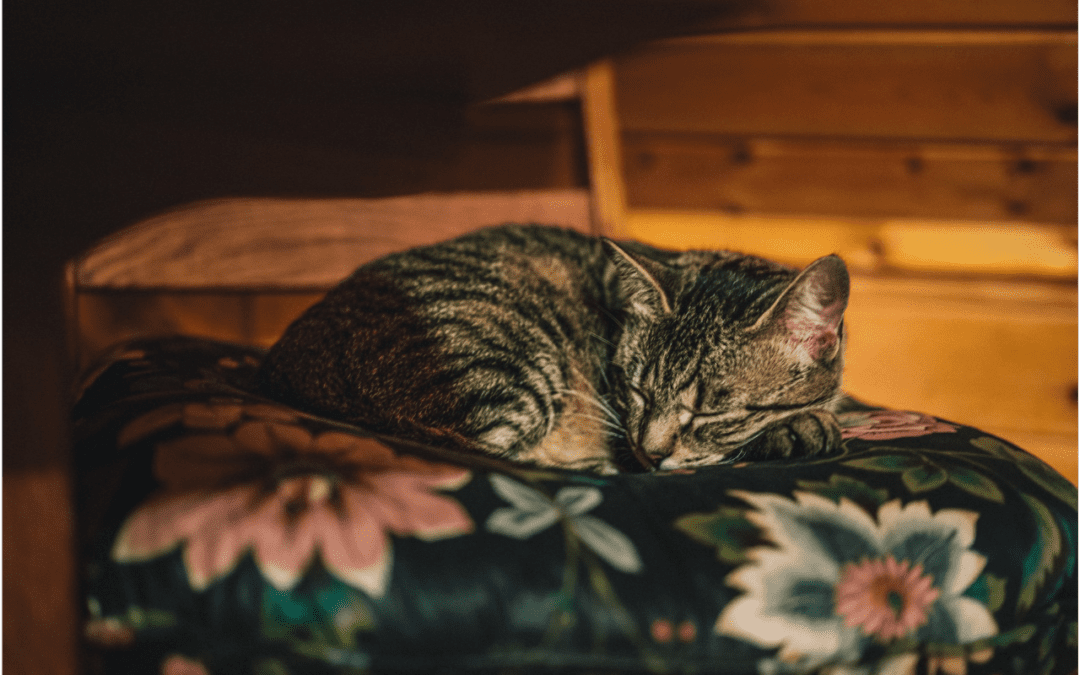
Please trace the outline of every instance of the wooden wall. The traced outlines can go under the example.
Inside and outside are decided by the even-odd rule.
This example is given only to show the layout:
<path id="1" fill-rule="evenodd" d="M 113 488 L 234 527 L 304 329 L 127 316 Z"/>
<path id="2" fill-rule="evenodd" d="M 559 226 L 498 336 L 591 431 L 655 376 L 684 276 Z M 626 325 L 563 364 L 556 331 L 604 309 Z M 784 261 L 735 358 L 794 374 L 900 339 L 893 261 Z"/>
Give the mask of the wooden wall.
<path id="1" fill-rule="evenodd" d="M 1001 31 L 800 31 L 680 40 L 619 61 L 617 84 L 625 144 L 626 176 L 630 206 L 676 206 L 733 213 L 811 214 L 849 217 L 1014 220 L 1042 223 L 1073 223 L 1076 218 L 1076 33 L 1055 30 L 1012 33 Z"/>

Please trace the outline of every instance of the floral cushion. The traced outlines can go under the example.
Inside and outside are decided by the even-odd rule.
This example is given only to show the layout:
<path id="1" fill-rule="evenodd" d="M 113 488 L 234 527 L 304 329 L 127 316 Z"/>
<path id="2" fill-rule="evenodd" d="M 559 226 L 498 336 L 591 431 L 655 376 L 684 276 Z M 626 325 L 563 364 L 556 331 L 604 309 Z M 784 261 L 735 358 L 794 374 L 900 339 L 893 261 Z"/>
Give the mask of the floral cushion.
<path id="1" fill-rule="evenodd" d="M 91 667 L 104 672 L 268 674 L 455 671 L 781 673 L 1066 673 L 1077 667 L 1076 488 L 1033 456 L 976 429 L 914 413 L 862 407 L 842 415 L 844 451 L 830 458 L 609 476 L 523 469 L 372 437 L 357 428 L 298 412 L 251 393 L 258 350 L 189 338 L 129 343 L 89 376 L 74 411 L 87 614 L 85 628 Z"/>

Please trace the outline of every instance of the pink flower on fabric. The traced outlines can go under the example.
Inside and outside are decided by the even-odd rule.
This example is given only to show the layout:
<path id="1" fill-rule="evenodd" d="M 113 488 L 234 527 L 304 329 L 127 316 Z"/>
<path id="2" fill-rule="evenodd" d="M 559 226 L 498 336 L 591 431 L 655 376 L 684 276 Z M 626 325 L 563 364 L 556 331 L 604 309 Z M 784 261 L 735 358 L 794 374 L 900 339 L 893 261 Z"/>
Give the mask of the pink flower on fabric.
<path id="1" fill-rule="evenodd" d="M 211 675 L 206 668 L 200 661 L 194 659 L 190 659 L 178 654 L 173 654 L 168 657 L 162 662 L 160 670 L 161 675 Z"/>
<path id="2" fill-rule="evenodd" d="M 839 415 L 838 419 L 841 426 L 842 439 L 855 438 L 872 441 L 882 441 L 900 438 L 915 437 L 938 433 L 954 433 L 958 428 L 921 413 L 893 410 L 877 411 L 848 413 Z"/>
<path id="3" fill-rule="evenodd" d="M 908 635 L 927 622 L 930 609 L 940 593 L 929 576 L 925 575 L 920 564 L 912 566 L 909 561 L 898 562 L 891 554 L 884 558 L 844 564 L 836 589 L 836 612 L 844 618 L 844 624 L 850 628 L 858 627 L 866 635 L 888 642 Z"/>
<path id="4" fill-rule="evenodd" d="M 135 641 L 135 632 L 130 625 L 114 617 L 98 618 L 88 620 L 84 628 L 84 636 L 88 642 L 97 646 L 109 648 L 127 647 Z"/>
<path id="5" fill-rule="evenodd" d="M 459 502 L 433 490 L 459 487 L 471 477 L 467 470 L 397 454 L 377 441 L 331 430 L 315 436 L 301 426 L 264 419 L 240 421 L 230 433 L 196 433 L 159 443 L 153 471 L 165 487 L 132 513 L 124 524 L 113 546 L 112 557 L 119 562 L 146 561 L 181 546 L 190 584 L 200 590 L 231 571 L 249 551 L 263 576 L 282 591 L 296 585 L 316 556 L 332 574 L 374 596 L 381 596 L 388 582 L 392 562 L 390 534 L 431 540 L 468 534 L 475 526 Z"/>

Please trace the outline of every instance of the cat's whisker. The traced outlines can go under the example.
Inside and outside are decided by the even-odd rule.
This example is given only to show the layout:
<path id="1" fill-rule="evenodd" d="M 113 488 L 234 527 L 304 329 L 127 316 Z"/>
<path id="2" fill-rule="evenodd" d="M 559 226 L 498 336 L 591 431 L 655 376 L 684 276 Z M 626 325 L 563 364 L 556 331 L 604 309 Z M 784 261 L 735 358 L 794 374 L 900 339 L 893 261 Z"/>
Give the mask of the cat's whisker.
<path id="1" fill-rule="evenodd" d="M 597 340 L 603 343 L 608 345 L 613 348 L 617 348 L 616 344 L 610 340 L 604 337 L 593 331 L 587 331 L 587 334 L 590 335 Z"/>
<path id="2" fill-rule="evenodd" d="M 622 417 L 613 409 L 609 405 L 605 404 L 601 406 L 601 408 L 604 414 L 610 419 L 620 424 L 622 423 Z"/>
<path id="3" fill-rule="evenodd" d="M 622 424 L 622 419 L 615 415 L 613 415 L 607 410 L 603 408 L 597 408 L 598 411 L 604 415 L 596 415 L 596 419 L 603 419 L 614 424 Z M 587 401 L 593 402 L 588 396 L 580 396 Z M 577 415 L 585 415 L 585 413 L 574 413 Z"/>
<path id="4" fill-rule="evenodd" d="M 595 385 L 590 380 L 584 380 L 586 384 L 593 394 L 591 401 L 611 418 L 617 421 L 621 421 L 622 417 L 607 400 L 603 394 L 600 394 Z M 605 371 L 601 370 L 602 375 L 606 381 L 607 376 Z"/>
<path id="5" fill-rule="evenodd" d="M 560 394 L 575 396 L 584 400 L 592 404 L 609 419 L 617 423 L 621 423 L 621 417 L 612 409 L 610 405 L 601 398 L 577 391 L 568 389 L 564 389 L 559 392 Z"/>
<path id="6" fill-rule="evenodd" d="M 599 423 L 603 426 L 613 431 L 623 433 L 622 427 L 619 426 L 603 418 L 582 413 L 568 413 L 565 417 L 573 417 L 587 419 L 595 421 Z"/>
<path id="7" fill-rule="evenodd" d="M 600 306 L 596 308 L 604 313 L 611 322 L 621 331 L 625 330 L 625 324 L 621 321 L 620 321 L 619 317 L 606 307 Z"/>

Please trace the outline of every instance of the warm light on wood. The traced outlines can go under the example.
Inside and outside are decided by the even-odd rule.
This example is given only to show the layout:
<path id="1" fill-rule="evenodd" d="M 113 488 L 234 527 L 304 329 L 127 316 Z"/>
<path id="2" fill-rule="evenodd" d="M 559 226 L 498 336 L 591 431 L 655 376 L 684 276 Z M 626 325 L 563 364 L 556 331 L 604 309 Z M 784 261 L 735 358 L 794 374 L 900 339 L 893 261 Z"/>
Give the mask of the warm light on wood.
<path id="1" fill-rule="evenodd" d="M 154 217 L 107 237 L 68 265 L 67 288 L 72 356 L 81 368 L 106 349 L 125 339 L 183 334 L 263 346 L 270 346 L 293 319 L 362 263 L 393 252 L 450 238 L 483 226 L 505 222 L 559 223 L 583 232 L 592 230 L 589 195 L 585 190 L 546 190 L 538 191 L 430 194 L 381 199 L 226 199 L 195 203 Z"/>
<path id="2" fill-rule="evenodd" d="M 608 60 L 591 65 L 586 71 L 582 110 L 588 149 L 588 157 L 594 216 L 594 220 L 598 233 L 616 237 L 625 236 L 626 200 L 623 176 L 622 145 L 615 96 L 615 78 L 613 66 Z"/>
<path id="3" fill-rule="evenodd" d="M 1077 295 L 1075 285 L 1052 285 L 1036 282 L 976 280 L 908 280 L 854 276 L 847 315 L 848 345 L 844 388 L 867 401 L 890 407 L 915 410 L 978 427 L 1011 441 L 1043 458 L 1070 480 L 1077 481 Z"/>
<path id="4" fill-rule="evenodd" d="M 146 220 L 101 241 L 73 262 L 70 282 L 79 288 L 250 289 L 254 288 L 327 289 L 364 262 L 394 252 L 455 237 L 480 227 L 505 222 L 559 223 L 586 232 L 590 230 L 589 195 L 584 189 L 498 192 L 437 193 L 380 199 L 291 199 L 245 198 L 213 200 L 191 204 Z"/>
<path id="5" fill-rule="evenodd" d="M 839 253 L 855 270 L 872 271 L 886 269 L 914 272 L 953 272 L 1037 276 L 1058 279 L 1076 279 L 1078 263 L 1075 227 L 1051 224 L 935 222 L 900 220 L 887 221 L 814 217 L 734 216 L 714 212 L 632 209 L 627 213 L 626 235 L 665 248 L 723 248 L 757 255 L 792 264 L 803 264 L 828 253 Z"/>
<path id="6" fill-rule="evenodd" d="M 879 235 L 890 265 L 903 269 L 926 271 L 947 270 L 989 272 L 1000 274 L 1023 274 L 1075 278 L 1077 274 L 1077 249 L 1074 229 L 1069 234 L 1058 228 L 1021 224 L 965 224 L 917 222 L 882 225 Z"/>

